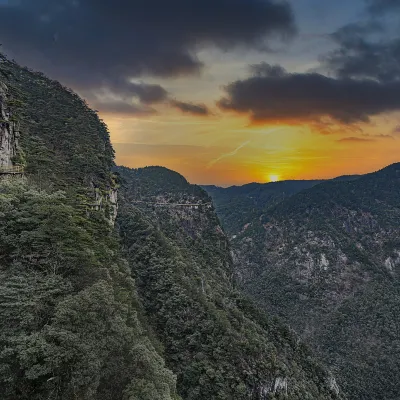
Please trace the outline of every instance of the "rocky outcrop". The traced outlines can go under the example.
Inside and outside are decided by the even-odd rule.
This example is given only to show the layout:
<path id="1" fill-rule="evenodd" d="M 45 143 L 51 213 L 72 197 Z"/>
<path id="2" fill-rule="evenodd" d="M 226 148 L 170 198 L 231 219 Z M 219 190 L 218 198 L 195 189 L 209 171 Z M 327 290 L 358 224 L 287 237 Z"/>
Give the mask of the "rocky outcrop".
<path id="1" fill-rule="evenodd" d="M 109 206 L 110 210 L 109 211 L 109 218 L 110 222 L 111 222 L 113 226 L 117 217 L 118 207 L 118 191 L 116 188 L 112 188 L 107 195 L 107 199 Z"/>
<path id="2" fill-rule="evenodd" d="M 266 400 L 275 398 L 275 396 L 282 395 L 286 398 L 288 395 L 288 379 L 281 377 L 277 377 L 268 383 L 259 387 L 256 394 L 257 398 L 262 400 Z"/>
<path id="3" fill-rule="evenodd" d="M 13 161 L 17 155 L 18 141 L 19 136 L 18 127 L 16 122 L 12 121 L 12 117 L 10 109 L 8 103 L 8 89 L 6 85 L 0 82 L 0 167 L 7 167 L 13 165 Z"/>
<path id="4" fill-rule="evenodd" d="M 332 376 L 331 376 L 328 383 L 329 387 L 332 391 L 338 395 L 339 395 L 340 391 L 340 389 L 337 383 L 335 378 Z"/>
<path id="5" fill-rule="evenodd" d="M 118 190 L 115 186 L 106 191 L 102 191 L 98 188 L 94 188 L 95 199 L 94 208 L 97 210 L 103 210 L 107 219 L 111 225 L 114 225 L 117 216 L 118 208 Z"/>

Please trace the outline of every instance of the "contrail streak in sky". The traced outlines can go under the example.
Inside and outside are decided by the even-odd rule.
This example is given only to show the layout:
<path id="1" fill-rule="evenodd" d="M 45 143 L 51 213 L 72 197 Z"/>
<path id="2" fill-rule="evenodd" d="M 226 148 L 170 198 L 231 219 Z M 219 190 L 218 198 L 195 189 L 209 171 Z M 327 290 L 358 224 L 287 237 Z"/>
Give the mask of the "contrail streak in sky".
<path id="1" fill-rule="evenodd" d="M 251 142 L 249 141 L 247 141 L 243 143 L 234 150 L 232 152 L 223 154 L 219 157 L 208 164 L 207 168 L 209 168 L 211 167 L 218 162 L 223 159 L 237 154 L 237 152 Z"/>

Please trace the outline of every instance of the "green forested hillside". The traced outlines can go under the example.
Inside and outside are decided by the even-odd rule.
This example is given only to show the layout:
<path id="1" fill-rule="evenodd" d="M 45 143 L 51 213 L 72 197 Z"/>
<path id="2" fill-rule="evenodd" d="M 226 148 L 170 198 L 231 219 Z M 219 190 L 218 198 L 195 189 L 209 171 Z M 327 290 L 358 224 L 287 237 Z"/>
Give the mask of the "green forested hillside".
<path id="1" fill-rule="evenodd" d="M 323 181 L 312 180 L 310 181 L 287 181 L 270 183 L 266 184 L 252 183 L 241 186 L 234 186 L 225 188 L 214 186 L 202 186 L 212 198 L 218 214 L 227 233 L 231 236 L 236 235 L 259 219 L 269 207 L 300 191 L 311 187 Z"/>
<path id="2" fill-rule="evenodd" d="M 286 181 L 274 182 L 262 184 L 258 183 L 252 183 L 241 186 L 233 186 L 225 188 L 211 185 L 202 186 L 212 198 L 216 208 L 217 213 L 225 229 L 230 236 L 236 235 L 243 230 L 246 224 L 251 224 L 256 223 L 257 219 L 261 218 L 268 208 L 277 204 L 289 197 L 301 191 L 312 187 L 320 183 L 324 182 L 324 180 L 288 180 Z M 335 181 L 349 181 L 357 179 L 360 176 L 354 175 L 336 177 Z"/>
<path id="3" fill-rule="evenodd" d="M 315 362 L 309 352 L 286 327 L 260 313 L 236 290 L 232 274 L 232 262 L 228 250 L 229 246 L 206 193 L 197 186 L 190 185 L 179 175 L 163 168 L 155 167 L 133 170 L 121 167 L 117 169 L 122 182 L 120 208 L 117 223 L 127 257 L 138 285 L 139 292 L 152 325 L 165 346 L 165 355 L 167 363 L 178 376 L 178 390 L 185 399 L 267 399 L 271 398 L 306 399 L 323 399 L 336 398 L 334 380 L 324 369 Z"/>
<path id="4" fill-rule="evenodd" d="M 0 177 L 0 374 L 1 399 L 8 400 L 78 399 L 83 400 L 175 400 L 175 376 L 163 366 L 164 361 L 157 351 L 159 344 L 148 332 L 134 284 L 125 261 L 121 258 L 118 241 L 109 220 L 106 201 L 113 182 L 110 168 L 113 164 L 113 153 L 106 128 L 97 117 L 76 95 L 40 74 L 34 73 L 2 59 L 0 64 L 1 80 L 7 89 L 4 108 L 11 111 L 11 117 L 20 123 L 18 162 L 26 166 L 26 177 Z M 11 121 L 0 122 L 0 134 L 5 134 Z M 102 195 L 105 201 L 95 203 Z"/>
<path id="5" fill-rule="evenodd" d="M 27 172 L 62 188 L 82 186 L 86 187 L 92 184 L 99 186 L 109 184 L 110 170 L 113 164 L 113 158 L 114 152 L 110 142 L 107 127 L 79 96 L 67 88 L 63 87 L 59 82 L 48 79 L 43 74 L 23 68 L 1 56 L 0 61 L 0 77 L 8 87 L 14 119 L 19 121 L 21 134 L 20 143 L 23 153 L 19 161 L 26 164 Z"/>
<path id="6" fill-rule="evenodd" d="M 288 198 L 268 210 L 260 221 L 232 241 L 235 253 L 236 271 L 240 277 L 242 288 L 262 305 L 266 311 L 282 318 L 293 327 L 332 369 L 349 398 L 357 400 L 394 400 L 400 398 L 400 385 L 397 378 L 400 374 L 400 350 L 397 332 L 400 328 L 400 304 L 398 276 L 400 269 L 400 200 L 400 164 L 394 164 L 382 170 L 351 181 L 334 181 L 322 183 Z"/>

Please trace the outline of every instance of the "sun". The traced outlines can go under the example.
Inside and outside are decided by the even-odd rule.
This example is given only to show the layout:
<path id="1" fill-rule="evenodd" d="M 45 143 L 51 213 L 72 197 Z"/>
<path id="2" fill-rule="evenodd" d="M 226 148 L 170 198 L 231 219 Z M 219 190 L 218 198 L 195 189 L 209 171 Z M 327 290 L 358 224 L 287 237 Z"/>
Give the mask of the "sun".
<path id="1" fill-rule="evenodd" d="M 269 178 L 269 182 L 278 182 L 280 180 L 280 176 L 276 174 L 271 174 L 267 177 Z"/>

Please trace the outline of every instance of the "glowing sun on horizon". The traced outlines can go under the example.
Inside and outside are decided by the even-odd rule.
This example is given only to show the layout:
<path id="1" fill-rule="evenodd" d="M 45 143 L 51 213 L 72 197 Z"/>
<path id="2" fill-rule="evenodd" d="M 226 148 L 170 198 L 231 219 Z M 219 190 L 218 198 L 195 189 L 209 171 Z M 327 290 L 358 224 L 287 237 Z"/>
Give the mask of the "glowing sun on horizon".
<path id="1" fill-rule="evenodd" d="M 268 176 L 269 182 L 278 182 L 280 180 L 280 176 L 276 174 L 272 174 Z"/>

